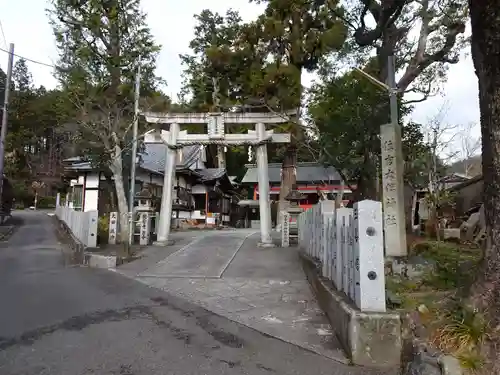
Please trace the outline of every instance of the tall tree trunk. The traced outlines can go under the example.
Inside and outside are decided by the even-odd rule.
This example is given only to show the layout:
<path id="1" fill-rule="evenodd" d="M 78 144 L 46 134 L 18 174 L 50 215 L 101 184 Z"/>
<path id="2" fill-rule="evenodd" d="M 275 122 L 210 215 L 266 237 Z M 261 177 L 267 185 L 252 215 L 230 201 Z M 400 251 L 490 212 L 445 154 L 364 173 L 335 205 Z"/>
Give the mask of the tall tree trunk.
<path id="1" fill-rule="evenodd" d="M 302 129 L 300 129 L 301 103 L 302 88 L 301 81 L 302 68 L 298 68 L 297 84 L 299 85 L 299 91 L 298 105 L 295 117 L 295 123 L 291 129 L 291 141 L 288 146 L 285 153 L 282 165 L 281 181 L 278 211 L 278 220 L 281 217 L 279 213 L 288 208 L 288 203 L 285 199 L 296 183 L 297 175 L 297 169 L 298 139 L 302 133 Z"/>
<path id="2" fill-rule="evenodd" d="M 492 326 L 497 329 L 496 336 L 500 325 L 500 264 L 500 8 L 497 0 L 469 0 L 472 31 L 472 55 L 479 86 L 479 99 L 481 119 L 482 149 L 482 157 L 484 184 L 484 202 L 487 237 L 487 244 L 482 265 L 479 270 L 478 278 L 472 292 L 472 299 L 476 307 L 487 312 L 492 321 Z M 498 337 L 492 337 L 489 356 L 493 363 L 486 373 L 500 375 L 500 363 L 498 359 L 498 352 L 494 349 L 500 342 Z"/>
<path id="3" fill-rule="evenodd" d="M 119 237 L 122 244 L 127 244 L 129 237 L 129 227 L 128 214 L 129 210 L 128 206 L 127 197 L 125 191 L 123 177 L 123 167 L 121 157 L 121 147 L 117 145 L 115 149 L 114 155 L 116 155 L 110 167 L 114 179 L 114 183 L 117 199 L 119 218 Z"/>
<path id="4" fill-rule="evenodd" d="M 296 124 L 291 128 L 291 141 L 286 150 L 285 153 L 282 164 L 280 192 L 278 210 L 278 221 L 280 217 L 279 213 L 287 209 L 290 203 L 285 199 L 296 183 L 297 175 L 297 156 L 298 152 L 297 139 L 301 131 Z M 298 109 L 296 119 L 298 125 L 300 119 L 300 109 Z"/>

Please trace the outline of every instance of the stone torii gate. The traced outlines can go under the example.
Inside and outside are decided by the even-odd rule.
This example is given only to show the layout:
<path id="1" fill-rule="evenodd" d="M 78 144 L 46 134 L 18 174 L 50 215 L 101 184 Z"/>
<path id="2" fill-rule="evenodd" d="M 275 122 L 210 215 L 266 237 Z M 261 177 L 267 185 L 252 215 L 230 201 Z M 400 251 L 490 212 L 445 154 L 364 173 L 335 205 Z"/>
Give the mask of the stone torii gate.
<path id="1" fill-rule="evenodd" d="M 164 180 L 157 240 L 158 245 L 168 245 L 172 215 L 173 183 L 175 175 L 175 169 L 177 149 L 189 145 L 203 145 L 216 144 L 220 146 L 228 146 L 247 145 L 255 147 L 258 172 L 261 244 L 261 246 L 268 247 L 273 246 L 271 235 L 271 212 L 270 208 L 267 143 L 290 143 L 290 134 L 276 134 L 271 130 L 266 130 L 266 124 L 276 124 L 288 122 L 289 118 L 284 115 L 268 113 L 236 113 L 225 112 L 221 113 L 142 113 L 148 123 L 163 124 L 169 124 L 169 130 L 159 130 L 146 134 L 144 143 L 163 143 L 167 146 L 167 150 L 164 175 Z M 247 134 L 225 134 L 225 124 L 255 124 L 255 131 L 249 130 Z M 190 134 L 179 129 L 181 124 L 208 124 L 208 134 Z"/>

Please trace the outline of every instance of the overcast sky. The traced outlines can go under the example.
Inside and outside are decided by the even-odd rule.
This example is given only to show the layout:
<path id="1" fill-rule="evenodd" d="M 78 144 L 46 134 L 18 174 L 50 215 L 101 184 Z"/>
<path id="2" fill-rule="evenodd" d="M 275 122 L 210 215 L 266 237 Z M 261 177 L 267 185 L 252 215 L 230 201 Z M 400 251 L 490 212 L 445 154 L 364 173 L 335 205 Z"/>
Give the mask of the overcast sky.
<path id="1" fill-rule="evenodd" d="M 162 76 L 168 83 L 167 93 L 175 98 L 181 87 L 181 66 L 178 54 L 189 52 L 188 43 L 192 37 L 194 24 L 193 15 L 208 7 L 214 11 L 223 13 L 230 7 L 239 11 L 246 20 L 254 19 L 259 13 L 259 6 L 244 0 L 213 0 L 209 2 L 202 0 L 167 1 L 163 0 L 142 0 L 143 9 L 147 12 L 149 25 L 157 41 L 163 46 L 158 62 L 158 75 Z M 15 50 L 18 55 L 50 64 L 57 60 L 57 52 L 54 45 L 54 40 L 45 10 L 49 3 L 43 0 L 0 0 L 0 18 L 7 43 L 15 43 Z M 474 73 L 471 58 L 465 58 L 462 62 L 450 68 L 448 81 L 443 90 L 445 95 L 436 97 L 417 105 L 412 117 L 415 121 L 423 123 L 437 113 L 444 103 L 449 107 L 445 121 L 454 124 L 479 123 L 477 78 Z M 56 82 L 52 76 L 52 68 L 32 63 L 28 63 L 36 85 L 44 85 L 49 88 L 55 87 Z M 5 70 L 8 55 L 3 52 L 0 56 L 0 67 Z M 308 85 L 314 77 L 306 76 L 304 84 Z M 6 47 L 0 33 L 0 49 Z M 476 136 L 480 133 L 477 125 L 473 132 Z"/>

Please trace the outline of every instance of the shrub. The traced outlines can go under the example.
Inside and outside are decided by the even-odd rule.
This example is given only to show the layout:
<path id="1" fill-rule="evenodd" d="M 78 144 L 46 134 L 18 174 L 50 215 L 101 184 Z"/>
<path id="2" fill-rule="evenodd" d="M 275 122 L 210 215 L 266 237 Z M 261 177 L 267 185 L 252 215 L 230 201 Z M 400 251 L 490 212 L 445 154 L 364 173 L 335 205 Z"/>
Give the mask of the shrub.
<path id="1" fill-rule="evenodd" d="M 56 204 L 56 197 L 50 196 L 44 196 L 42 197 L 38 197 L 37 200 L 37 208 L 42 209 L 55 208 Z"/>
<path id="2" fill-rule="evenodd" d="M 108 243 L 109 233 L 109 217 L 108 215 L 104 215 L 99 217 L 98 224 L 98 243 L 101 244 L 106 244 Z"/>

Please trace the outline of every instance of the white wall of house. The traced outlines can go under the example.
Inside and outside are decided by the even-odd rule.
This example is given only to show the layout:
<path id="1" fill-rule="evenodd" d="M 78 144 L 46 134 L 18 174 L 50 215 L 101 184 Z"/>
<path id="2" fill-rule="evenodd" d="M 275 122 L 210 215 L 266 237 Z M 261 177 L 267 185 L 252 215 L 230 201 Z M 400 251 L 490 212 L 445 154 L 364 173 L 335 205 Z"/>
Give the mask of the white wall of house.
<path id="1" fill-rule="evenodd" d="M 70 185 L 75 193 L 75 187 L 82 187 L 82 201 L 84 211 L 90 211 L 98 209 L 99 188 L 100 174 L 92 172 L 81 172 L 81 175 L 70 181 Z M 192 195 L 205 195 L 207 191 L 207 186 L 199 184 L 193 185 L 182 175 L 177 175 L 174 184 L 186 189 L 191 189 Z M 149 184 L 153 184 L 159 186 L 163 186 L 163 176 L 154 175 L 143 170 L 138 170 L 136 176 L 137 181 Z M 202 215 L 201 210 L 196 210 L 194 211 L 179 211 L 178 219 L 207 220 L 206 215 Z M 173 210 L 172 216 L 177 219 L 177 212 Z M 69 206 L 73 207 L 73 201 L 71 201 Z M 178 198 L 177 197 L 174 190 L 174 199 Z"/>
<path id="2" fill-rule="evenodd" d="M 87 173 L 84 177 L 84 195 L 83 193 L 84 201 L 84 211 L 86 212 L 90 211 L 94 211 L 98 209 L 98 205 L 99 183 L 100 179 L 99 177 L 100 173 Z"/>
<path id="3" fill-rule="evenodd" d="M 77 209 L 83 209 L 85 212 L 97 210 L 98 204 L 98 191 L 100 178 L 99 177 L 99 173 L 89 172 L 82 172 L 77 178 L 70 181 L 70 185 L 72 188 L 72 198 L 68 205 L 71 207 Z"/>

